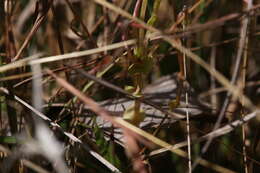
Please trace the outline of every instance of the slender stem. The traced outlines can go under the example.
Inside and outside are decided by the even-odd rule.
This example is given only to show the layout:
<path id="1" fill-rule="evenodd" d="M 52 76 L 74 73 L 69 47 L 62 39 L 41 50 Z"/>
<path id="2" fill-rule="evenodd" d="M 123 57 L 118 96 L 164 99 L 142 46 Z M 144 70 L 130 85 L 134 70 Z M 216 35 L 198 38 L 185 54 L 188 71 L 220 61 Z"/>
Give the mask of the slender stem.
<path id="1" fill-rule="evenodd" d="M 143 0 L 141 8 L 140 17 L 140 19 L 144 21 L 145 20 L 145 16 L 147 7 L 147 0 Z M 141 41 L 144 40 L 145 34 L 145 30 L 142 28 L 139 29 L 139 35 L 140 43 L 141 45 Z"/>
<path id="2" fill-rule="evenodd" d="M 247 126 L 248 125 L 244 124 L 242 126 L 242 134 L 243 148 L 242 146 L 243 152 L 243 157 L 244 167 L 245 173 L 247 173 L 249 172 L 248 163 L 247 155 L 246 138 L 246 130 L 245 130 Z M 242 68 L 242 89 L 244 92 L 246 80 L 246 74 L 247 68 L 246 70 L 248 58 L 248 52 L 249 51 L 244 51 L 243 61 Z M 241 118 L 244 118 L 245 114 L 244 108 L 245 102 L 244 104 L 244 99 L 241 100 L 242 107 Z M 245 49 L 247 50 L 248 48 L 248 44 L 249 40 L 248 39 L 248 34 L 245 39 Z M 248 3 L 247 8 L 250 9 L 252 5 L 252 0 L 249 0 Z"/>
<path id="3" fill-rule="evenodd" d="M 185 96 L 186 112 L 186 122 L 187 136 L 187 140 L 188 146 L 187 144 L 188 150 L 188 172 L 190 173 L 192 172 L 192 168 L 191 153 L 191 144 L 190 131 L 190 127 L 189 112 L 189 108 L 188 110 L 189 104 L 189 98 L 187 90 L 186 89 Z M 186 81 L 187 77 L 187 62 L 186 55 L 187 54 L 183 53 L 183 69 L 183 73 L 185 81 Z M 187 18 L 188 16 L 186 14 L 186 9 L 184 9 L 184 13 L 185 17 L 183 21 L 183 30 L 185 30 L 187 23 L 188 19 Z M 187 44 L 186 43 L 186 40 L 183 40 L 183 45 Z"/>

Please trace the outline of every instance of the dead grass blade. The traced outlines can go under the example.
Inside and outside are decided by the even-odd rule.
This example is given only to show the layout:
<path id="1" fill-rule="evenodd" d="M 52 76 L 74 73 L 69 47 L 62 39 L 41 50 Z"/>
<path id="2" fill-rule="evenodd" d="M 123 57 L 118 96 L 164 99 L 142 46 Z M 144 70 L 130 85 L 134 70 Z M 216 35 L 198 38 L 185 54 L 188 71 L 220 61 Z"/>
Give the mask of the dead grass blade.
<path id="1" fill-rule="evenodd" d="M 215 138 L 222 136 L 229 133 L 234 130 L 238 127 L 246 123 L 250 120 L 254 118 L 258 115 L 259 116 L 260 111 L 256 111 L 251 113 L 247 115 L 246 115 L 241 119 L 234 121 L 233 122 L 226 125 L 225 126 L 218 129 L 200 137 L 192 140 L 192 144 L 193 144 L 204 141 L 209 139 L 210 137 Z M 173 145 L 172 147 L 173 147 L 172 149 L 180 148 L 184 147 L 188 145 L 187 141 L 185 141 Z M 153 156 L 163 152 L 168 151 L 168 149 L 164 148 L 153 151 L 149 155 L 149 156 Z"/>
<path id="2" fill-rule="evenodd" d="M 0 67 L 0 72 L 3 72 L 20 67 L 27 65 L 40 64 L 44 63 L 48 63 L 56 61 L 65 60 L 74 58 L 78 58 L 84 56 L 100 53 L 106 50 L 111 50 L 119 48 L 124 47 L 127 45 L 132 45 L 136 43 L 136 40 L 132 39 L 132 40 L 123 41 L 121 42 L 98 48 L 88 50 L 84 51 L 80 51 L 66 54 L 63 55 L 51 56 L 38 59 L 43 55 L 42 53 L 36 54 L 24 59 L 17 61 L 14 62 Z"/>
<path id="3" fill-rule="evenodd" d="M 20 67 L 27 65 L 28 63 L 29 62 L 36 59 L 40 58 L 40 57 L 44 55 L 41 53 L 37 53 L 37 54 L 30 56 L 26 58 L 22 59 L 18 61 L 13 62 L 2 66 L 0 66 L 0 72 L 6 72 L 6 71 L 14 69 Z"/>
<path id="4" fill-rule="evenodd" d="M 51 5 L 52 4 L 48 4 L 48 5 L 47 9 L 42 10 L 45 12 L 45 13 L 39 16 L 38 17 L 35 22 L 29 33 L 26 38 L 22 45 L 15 56 L 12 60 L 13 61 L 17 61 L 18 59 L 21 55 L 24 50 L 31 40 L 34 35 L 37 31 L 45 19 L 49 9 Z M 50 3 L 52 3 L 51 1 Z"/>
<path id="5" fill-rule="evenodd" d="M 87 27 L 84 23 L 80 16 L 79 16 L 77 12 L 73 7 L 70 1 L 69 0 L 65 0 L 66 4 L 67 4 L 74 15 L 75 19 L 79 21 L 87 37 L 87 38 L 90 42 L 92 46 L 93 47 L 97 48 L 98 46 L 97 47 L 97 43 L 92 37 L 92 36 L 87 28 Z"/>
<path id="6" fill-rule="evenodd" d="M 184 15 L 182 15 L 182 16 L 178 18 L 176 22 L 173 24 L 169 30 L 169 32 L 174 32 L 179 24 L 182 23 L 186 16 Z M 198 7 L 199 7 L 200 4 L 204 2 L 204 0 L 199 0 L 199 1 L 195 3 L 192 7 L 187 10 L 187 13 L 190 14 Z"/>
<path id="7" fill-rule="evenodd" d="M 100 53 L 104 51 L 107 51 L 123 47 L 126 45 L 132 45 L 136 43 L 136 41 L 134 40 L 127 40 L 129 41 L 125 41 L 113 44 L 110 45 L 97 48 L 84 51 L 80 51 L 66 54 L 62 55 L 53 56 L 47 57 L 32 61 L 28 64 L 37 64 L 48 63 L 56 61 L 65 60 L 69 59 L 76 58 L 89 55 Z"/>

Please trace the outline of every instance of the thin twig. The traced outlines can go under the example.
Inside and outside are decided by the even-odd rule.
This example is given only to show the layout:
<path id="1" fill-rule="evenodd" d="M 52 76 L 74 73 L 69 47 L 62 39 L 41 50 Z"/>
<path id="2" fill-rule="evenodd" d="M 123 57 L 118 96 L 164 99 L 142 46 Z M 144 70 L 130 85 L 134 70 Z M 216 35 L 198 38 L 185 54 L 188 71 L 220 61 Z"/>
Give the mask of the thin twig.
<path id="1" fill-rule="evenodd" d="M 35 22 L 32 28 L 26 38 L 22 45 L 18 51 L 16 55 L 12 60 L 13 61 L 15 61 L 19 59 L 22 53 L 33 37 L 34 35 L 37 31 L 45 19 L 49 9 L 51 5 L 49 5 L 47 10 L 46 8 L 44 11 L 45 13 L 39 16 L 38 17 Z"/>
<path id="2" fill-rule="evenodd" d="M 247 154 L 246 137 L 246 124 L 243 124 L 242 127 L 242 134 L 243 148 L 242 146 L 243 154 L 243 161 L 245 173 L 249 173 L 249 169 L 247 159 Z M 246 76 L 248 56 L 248 52 L 246 51 L 244 51 L 243 61 L 242 68 L 241 79 L 242 77 L 242 85 L 241 87 L 244 92 L 245 90 Z M 248 0 L 246 4 L 247 9 L 248 9 L 252 8 L 253 4 L 253 0 Z M 245 47 L 247 50 L 248 46 L 249 38 L 247 33 L 246 31 L 245 42 Z M 242 108 L 241 115 L 243 117 L 245 116 L 244 105 L 243 98 L 241 101 Z M 247 19 L 249 24 L 250 21 Z M 249 30 L 248 28 L 247 30 Z"/>
<path id="3" fill-rule="evenodd" d="M 213 48 L 212 46 L 210 60 L 210 65 L 213 67 L 211 68 L 216 68 L 216 52 L 217 48 L 214 46 Z M 215 113 L 218 107 L 217 106 L 218 102 L 217 101 L 217 96 L 216 94 L 212 94 L 211 97 L 211 104 L 213 108 L 213 113 Z M 210 76 L 210 86 L 211 90 L 216 88 L 216 81 L 214 77 Z"/>
<path id="4" fill-rule="evenodd" d="M 79 21 L 84 31 L 87 36 L 87 38 L 90 42 L 92 47 L 96 48 L 98 47 L 96 42 L 92 37 L 92 36 L 89 32 L 89 31 L 79 15 L 78 14 L 77 12 L 73 7 L 70 1 L 69 0 L 65 0 L 67 4 L 73 13 L 76 19 L 77 20 Z"/>
<path id="5" fill-rule="evenodd" d="M 190 128 L 190 118 L 188 106 L 189 104 L 189 96 L 187 90 L 185 92 L 185 98 L 186 110 L 185 108 L 186 114 L 186 122 L 187 138 L 188 146 L 187 144 L 188 152 L 188 172 L 191 173 L 192 171 L 191 151 L 191 145 Z M 182 82 L 182 86 L 183 84 L 183 82 L 186 82 L 187 78 L 187 62 L 186 55 L 184 52 L 182 58 L 183 63 L 180 64 L 184 66 L 180 69 L 183 69 L 184 81 L 183 80 Z M 185 30 L 187 23 L 189 19 L 189 16 L 187 14 L 187 9 L 184 8 L 186 8 L 184 5 L 183 14 L 184 17 L 182 26 L 183 30 Z M 182 41 L 184 46 L 186 44 L 186 40 L 184 38 Z"/>

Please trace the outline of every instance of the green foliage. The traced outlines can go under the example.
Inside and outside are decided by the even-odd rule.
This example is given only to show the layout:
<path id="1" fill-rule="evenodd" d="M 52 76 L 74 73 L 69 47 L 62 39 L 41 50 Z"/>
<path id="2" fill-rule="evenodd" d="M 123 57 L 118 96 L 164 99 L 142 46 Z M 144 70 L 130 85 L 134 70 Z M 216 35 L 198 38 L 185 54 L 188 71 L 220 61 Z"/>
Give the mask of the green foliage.
<path id="1" fill-rule="evenodd" d="M 17 140 L 16 137 L 12 136 L 0 136 L 0 144 L 17 144 Z"/>
<path id="2" fill-rule="evenodd" d="M 123 119 L 129 122 L 134 125 L 138 126 L 144 119 L 145 117 L 145 113 L 144 111 L 140 109 L 136 110 L 136 109 L 135 105 L 131 105 L 133 106 L 128 107 L 124 113 L 123 115 Z"/>
<path id="3" fill-rule="evenodd" d="M 153 58 L 148 56 L 145 56 L 141 58 L 136 60 L 136 62 L 129 66 L 128 70 L 131 75 L 142 74 L 146 75 L 151 72 L 152 69 L 154 64 L 153 62 Z"/>
<path id="4" fill-rule="evenodd" d="M 178 100 L 174 99 L 172 100 L 168 103 L 168 104 L 171 111 L 172 111 L 180 105 L 180 102 Z"/>
<path id="5" fill-rule="evenodd" d="M 114 142 L 110 141 L 109 141 L 105 138 L 104 131 L 101 129 L 96 125 L 94 127 L 94 133 L 96 141 L 96 144 L 99 150 L 99 151 L 104 158 L 108 160 L 111 164 L 115 165 L 117 168 L 121 168 L 121 162 L 115 152 L 115 146 Z"/>

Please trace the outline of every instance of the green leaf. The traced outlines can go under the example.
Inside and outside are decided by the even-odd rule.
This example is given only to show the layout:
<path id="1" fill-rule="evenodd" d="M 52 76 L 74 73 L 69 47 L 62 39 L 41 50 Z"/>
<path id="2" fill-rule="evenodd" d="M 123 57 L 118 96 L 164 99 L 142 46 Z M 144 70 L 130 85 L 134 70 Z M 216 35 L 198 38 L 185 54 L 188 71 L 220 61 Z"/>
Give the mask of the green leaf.
<path id="1" fill-rule="evenodd" d="M 133 93 L 135 91 L 135 87 L 133 86 L 127 86 L 129 85 L 125 86 L 124 90 L 130 93 Z"/>
<path id="2" fill-rule="evenodd" d="M 5 144 L 16 144 L 17 142 L 17 141 L 16 137 L 12 136 L 0 136 L 0 143 Z"/>
<path id="3" fill-rule="evenodd" d="M 152 57 L 148 56 L 144 57 L 139 62 L 133 63 L 133 64 L 129 66 L 128 71 L 131 75 L 134 75 L 139 73 L 144 74 L 148 74 L 152 69 L 154 64 L 153 59 Z"/>
<path id="4" fill-rule="evenodd" d="M 110 142 L 108 145 L 108 150 L 105 156 L 105 157 L 110 163 L 119 168 L 121 164 L 121 163 L 118 157 L 115 153 L 114 148 L 115 147 L 113 142 Z"/>
<path id="5" fill-rule="evenodd" d="M 134 50 L 134 54 L 137 59 L 142 57 L 144 54 L 144 52 L 143 47 L 135 47 Z"/>
<path id="6" fill-rule="evenodd" d="M 129 122 L 134 125 L 138 126 L 144 119 L 145 118 L 145 114 L 143 110 L 136 111 L 135 109 L 135 105 L 131 105 L 133 106 L 129 106 L 126 110 L 123 115 L 123 119 Z"/>
<path id="7" fill-rule="evenodd" d="M 169 109 L 172 111 L 180 105 L 180 102 L 178 100 L 174 99 L 172 100 L 170 100 L 168 104 L 169 105 Z"/>
<path id="8" fill-rule="evenodd" d="M 107 152 L 107 146 L 106 148 L 107 144 L 107 141 L 105 139 L 103 130 L 96 125 L 94 127 L 94 134 L 96 139 L 96 143 L 99 149 L 100 149 L 100 153 L 103 154 Z"/>

